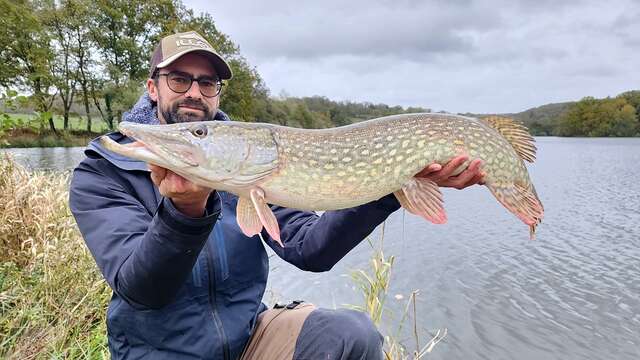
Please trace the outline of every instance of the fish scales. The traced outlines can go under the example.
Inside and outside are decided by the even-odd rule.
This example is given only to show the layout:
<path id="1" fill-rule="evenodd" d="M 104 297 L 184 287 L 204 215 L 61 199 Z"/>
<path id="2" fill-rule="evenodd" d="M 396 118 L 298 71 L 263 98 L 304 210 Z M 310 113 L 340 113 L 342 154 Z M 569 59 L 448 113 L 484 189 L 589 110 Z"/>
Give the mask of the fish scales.
<path id="1" fill-rule="evenodd" d="M 123 146 L 106 137 L 102 139 L 106 149 L 165 167 L 199 184 L 238 194 L 239 227 L 248 235 L 257 234 L 264 226 L 274 239 L 279 240 L 278 223 L 266 203 L 307 210 L 333 210 L 357 206 L 393 193 L 408 211 L 435 223 L 447 222 L 442 197 L 436 184 L 429 179 L 413 177 L 431 163 L 445 164 L 457 155 L 466 154 L 471 159 L 483 159 L 484 183 L 500 203 L 529 226 L 532 235 L 544 212 L 523 160 L 533 161 L 535 157 L 533 139 L 524 127 L 507 118 L 491 117 L 480 119 L 448 114 L 421 113 L 394 115 L 330 129 L 300 129 L 269 124 L 212 121 L 161 125 L 119 124 L 121 132 L 139 141 L 143 146 Z M 470 161 L 456 169 L 456 174 L 464 170 Z"/>
<path id="2" fill-rule="evenodd" d="M 527 177 L 526 169 L 509 143 L 494 130 L 479 120 L 441 115 L 399 115 L 340 128 L 316 130 L 305 130 L 281 127 L 275 128 L 279 150 L 283 153 L 284 162 L 280 171 L 261 184 L 267 191 L 269 201 L 300 209 L 329 210 L 350 207 L 377 199 L 398 189 L 411 177 L 431 163 L 445 164 L 458 154 L 467 154 L 471 157 L 485 160 L 486 183 L 505 181 Z"/>

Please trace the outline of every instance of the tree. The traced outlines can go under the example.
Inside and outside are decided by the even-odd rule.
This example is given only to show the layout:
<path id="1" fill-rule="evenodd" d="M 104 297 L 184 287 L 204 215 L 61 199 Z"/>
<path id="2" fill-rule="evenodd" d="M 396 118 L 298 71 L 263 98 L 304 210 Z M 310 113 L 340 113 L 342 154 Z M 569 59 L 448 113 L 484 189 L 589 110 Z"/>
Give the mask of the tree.
<path id="1" fill-rule="evenodd" d="M 94 103 L 110 128 L 113 128 L 115 114 L 121 113 L 124 106 L 123 99 L 129 99 L 129 95 L 123 96 L 123 90 L 126 94 L 134 85 L 141 93 L 143 80 L 148 77 L 148 67 L 153 47 L 162 36 L 175 30 L 176 19 L 180 19 L 177 5 L 172 0 L 159 0 L 151 2 L 140 0 L 100 0 L 95 2 L 90 28 L 90 35 L 101 55 L 99 64 L 104 70 L 104 78 L 96 79 L 89 79 L 91 91 L 94 97 Z M 104 110 L 97 97 L 100 93 L 104 102 Z"/>
<path id="2" fill-rule="evenodd" d="M 554 134 L 564 136 L 587 136 L 591 137 L 614 136 L 634 136 L 638 131 L 638 123 L 635 112 L 635 108 L 628 103 L 624 97 L 597 99 L 591 97 L 587 97 L 572 105 L 567 110 L 560 118 Z"/>
<path id="3" fill-rule="evenodd" d="M 56 132 L 53 117 L 50 111 L 56 93 L 51 93 L 54 88 L 54 78 L 51 72 L 54 52 L 50 45 L 50 36 L 42 25 L 41 20 L 43 16 L 43 3 L 35 1 L 17 1 L 9 2 L 5 0 L 0 0 L 0 8 L 3 12 L 5 30 L 11 35 L 3 41 L 5 46 L 2 51 L 3 59 L 9 58 L 9 71 L 16 70 L 17 76 L 10 82 L 32 93 L 36 110 L 39 114 L 39 118 L 41 125 L 48 123 L 51 131 Z"/>
<path id="4" fill-rule="evenodd" d="M 76 20 L 73 16 L 76 15 L 67 7 L 68 1 L 63 2 L 60 7 L 56 6 L 55 2 L 49 0 L 44 7 L 42 22 L 47 27 L 50 32 L 54 53 L 54 57 L 50 68 L 53 78 L 53 82 L 62 101 L 63 109 L 63 126 L 64 130 L 68 130 L 69 126 L 69 111 L 73 103 L 73 100 L 76 93 L 76 85 L 78 81 L 78 71 L 75 60 L 73 62 L 73 44 L 74 24 Z"/>
<path id="5" fill-rule="evenodd" d="M 196 31 L 209 41 L 216 51 L 225 58 L 234 58 L 238 60 L 243 60 L 240 54 L 238 46 L 233 43 L 227 35 L 218 30 L 211 15 L 205 13 L 195 16 L 193 10 L 185 8 L 182 4 L 176 6 L 176 10 L 178 14 L 178 18 L 183 20 L 176 24 L 174 28 L 167 28 L 168 32 L 177 32 Z M 167 33 L 163 33 L 162 36 L 167 35 Z"/>
<path id="6" fill-rule="evenodd" d="M 243 58 L 239 58 L 228 60 L 233 73 L 233 78 L 225 84 L 221 98 L 221 108 L 233 118 L 238 120 L 249 121 L 256 121 L 256 111 L 257 103 L 255 95 L 260 95 L 261 90 L 256 88 L 260 88 L 261 80 L 255 69 L 251 69 Z"/>
<path id="7" fill-rule="evenodd" d="M 627 102 L 630 105 L 634 107 L 639 121 L 640 121 L 640 90 L 631 90 L 633 91 L 628 91 L 623 93 L 617 96 L 624 98 Z"/>
<path id="8" fill-rule="evenodd" d="M 91 21 L 90 8 L 90 2 L 87 0 L 64 0 L 60 4 L 62 15 L 68 30 L 68 40 L 70 44 L 70 52 L 75 63 L 76 69 L 76 78 L 82 98 L 82 102 L 87 120 L 87 129 L 91 131 L 92 121 L 91 111 L 89 103 L 89 97 L 96 94 L 90 91 L 90 83 L 95 76 L 93 75 L 96 63 L 91 56 L 91 49 L 96 47 L 90 35 L 90 25 Z"/>
<path id="9" fill-rule="evenodd" d="M 18 84 L 18 79 L 23 71 L 18 59 L 14 56 L 16 44 L 16 39 L 14 34 L 20 21 L 21 12 L 20 9 L 23 5 L 6 0 L 0 0 L 0 12 L 3 16 L 0 16 L 0 87 L 7 88 Z"/>

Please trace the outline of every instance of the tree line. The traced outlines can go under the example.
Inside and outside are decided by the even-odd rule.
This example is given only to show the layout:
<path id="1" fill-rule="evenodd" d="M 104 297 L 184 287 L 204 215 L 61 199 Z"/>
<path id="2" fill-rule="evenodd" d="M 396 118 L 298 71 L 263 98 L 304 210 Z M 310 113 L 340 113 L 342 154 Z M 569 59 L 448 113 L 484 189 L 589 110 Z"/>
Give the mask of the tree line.
<path id="1" fill-rule="evenodd" d="M 172 33 L 194 30 L 204 35 L 232 67 L 234 78 L 225 85 L 221 99 L 221 108 L 235 120 L 258 121 L 309 128 L 339 126 L 370 118 L 400 113 L 429 111 L 431 109 L 345 101 L 337 102 L 321 96 L 296 98 L 285 95 L 272 96 L 259 74 L 242 55 L 238 46 L 225 34 L 218 29 L 212 16 L 208 14 L 196 14 L 179 0 L 158 0 L 151 2 L 138 0 L 0 0 L 0 92 L 2 107 L 17 112 L 28 110 L 35 115 L 43 130 L 55 132 L 69 129 L 70 115 L 85 117 L 88 132 L 96 121 L 101 121 L 112 130 L 124 112 L 131 108 L 143 91 L 143 85 L 148 75 L 148 64 L 154 46 L 162 37 Z M 640 136 L 640 91 L 629 91 L 613 98 L 599 99 L 588 97 L 574 103 L 552 104 L 510 115 L 524 122 L 535 135 L 584 136 Z M 0 133 L 11 121 L 11 117 L 6 114 L 0 118 Z M 54 114 L 63 116 L 62 129 L 57 129 L 53 119 Z"/>
<path id="2" fill-rule="evenodd" d="M 640 136 L 640 90 L 630 90 L 613 97 L 599 99 L 592 97 L 585 97 L 576 102 L 553 103 L 540 106 L 517 113 L 496 114 L 513 118 L 527 126 L 531 134 L 537 136 L 591 137 L 635 137 Z M 482 117 L 488 114 L 465 113 L 466 116 Z"/>
<path id="3" fill-rule="evenodd" d="M 634 90 L 625 92 L 615 97 L 609 97 L 602 99 L 597 99 L 593 97 L 586 97 L 570 105 L 560 116 L 556 124 L 551 130 L 552 135 L 563 136 L 602 137 L 610 136 L 617 137 L 625 137 L 640 136 L 640 91 Z"/>
<path id="4" fill-rule="evenodd" d="M 159 39 L 170 33 L 195 30 L 204 35 L 229 62 L 238 79 L 227 87 L 228 98 L 236 104 L 245 104 L 244 108 L 251 108 L 251 94 L 264 88 L 259 76 L 241 55 L 237 46 L 224 34 L 217 29 L 211 16 L 207 14 L 196 15 L 179 1 L 169 0 L 150 1 L 134 0 L 0 0 L 0 86 L 7 101 L 19 92 L 29 94 L 26 104 L 32 106 L 37 115 L 52 131 L 56 131 L 52 116 L 54 111 L 64 116 L 64 129 L 68 128 L 70 110 L 76 102 L 82 105 L 82 115 L 86 117 L 89 131 L 95 116 L 112 128 L 116 120 L 135 103 L 143 88 L 143 84 L 147 77 L 150 55 Z M 246 110 L 231 106 L 238 115 Z"/>
<path id="5" fill-rule="evenodd" d="M 238 46 L 216 27 L 214 19 L 208 14 L 196 14 L 179 0 L 157 0 L 153 2 L 138 0 L 0 0 L 0 74 L 0 87 L 4 107 L 17 111 L 28 109 L 35 113 L 42 127 L 54 132 L 68 129 L 70 115 L 79 115 L 87 119 L 87 130 L 91 131 L 93 120 L 103 121 L 109 129 L 113 128 L 124 112 L 131 108 L 143 91 L 143 85 L 148 76 L 148 64 L 154 46 L 162 37 L 172 33 L 194 30 L 205 36 L 232 67 L 234 78 L 226 84 L 221 100 L 221 106 L 234 120 L 261 121 L 314 128 L 341 125 L 363 118 L 408 111 L 426 111 L 420 108 L 407 109 L 380 104 L 341 102 L 333 102 L 324 97 L 292 98 L 285 96 L 271 97 L 264 82 L 256 71 L 241 54 Z M 63 129 L 57 129 L 53 119 L 54 113 L 63 116 Z M 3 119 L 7 121 L 11 118 L 5 115 Z"/>

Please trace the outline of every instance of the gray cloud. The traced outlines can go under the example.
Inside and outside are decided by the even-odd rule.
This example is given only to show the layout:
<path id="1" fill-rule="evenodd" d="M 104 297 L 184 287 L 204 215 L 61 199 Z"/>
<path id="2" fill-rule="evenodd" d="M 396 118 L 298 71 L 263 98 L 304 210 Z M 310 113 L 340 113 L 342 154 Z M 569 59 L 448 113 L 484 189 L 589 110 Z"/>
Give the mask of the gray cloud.
<path id="1" fill-rule="evenodd" d="M 514 112 L 551 102 L 574 100 L 587 96 L 607 96 L 638 87 L 640 74 L 637 70 L 637 50 L 640 46 L 640 6 L 637 0 L 619 0 L 608 2 L 580 0 L 567 1 L 543 0 L 519 1 L 497 0 L 486 1 L 460 0 L 451 1 L 383 0 L 326 1 L 322 2 L 279 0 L 267 2 L 251 2 L 244 0 L 209 3 L 202 0 L 187 2 L 188 6 L 211 13 L 220 29 L 231 36 L 251 63 L 255 65 L 274 94 L 283 90 L 294 96 L 324 95 L 333 99 L 381 102 L 394 105 L 421 106 L 457 112 Z"/>
<path id="2" fill-rule="evenodd" d="M 473 51 L 475 42 L 468 34 L 472 32 L 482 32 L 497 28 L 502 21 L 491 9 L 475 5 L 464 8 L 468 2 L 381 1 L 372 6 L 371 1 L 339 1 L 316 3 L 285 1 L 269 2 L 268 8 L 262 5 L 247 7 L 240 1 L 238 12 L 246 16 L 245 26 L 249 25 L 256 31 L 252 34 L 241 32 L 236 37 L 243 47 L 256 56 L 271 58 L 275 57 L 308 58 L 337 55 L 372 55 L 395 54 L 400 57 L 422 60 L 426 55 L 434 53 L 463 53 Z"/>

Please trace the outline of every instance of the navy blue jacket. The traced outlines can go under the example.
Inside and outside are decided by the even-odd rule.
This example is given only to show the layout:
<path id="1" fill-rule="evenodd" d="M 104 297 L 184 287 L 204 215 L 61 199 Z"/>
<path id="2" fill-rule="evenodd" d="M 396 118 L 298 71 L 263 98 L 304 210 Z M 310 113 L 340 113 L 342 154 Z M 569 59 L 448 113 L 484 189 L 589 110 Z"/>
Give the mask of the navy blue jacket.
<path id="1" fill-rule="evenodd" d="M 94 140 L 85 151 L 86 157 L 74 171 L 70 189 L 70 207 L 86 243 L 113 292 L 107 315 L 109 346 L 113 359 L 234 359 L 239 356 L 255 324 L 258 314 L 266 308 L 262 301 L 268 273 L 268 258 L 263 244 L 258 237 L 248 238 L 240 230 L 236 222 L 237 196 L 224 192 L 215 192 L 209 197 L 204 218 L 190 218 L 179 212 L 169 199 L 162 197 L 150 179 L 146 164 L 109 152 Z M 328 270 L 400 206 L 392 194 L 379 200 L 355 208 L 326 212 L 319 218 L 315 213 L 271 206 L 279 222 L 284 248 L 279 247 L 263 230 L 265 241 L 280 257 L 301 269 L 316 272 Z M 131 141 L 119 133 L 111 133 L 111 138 L 122 143 Z"/>

